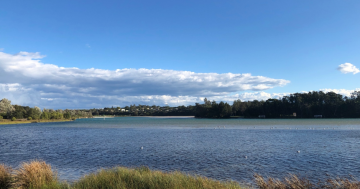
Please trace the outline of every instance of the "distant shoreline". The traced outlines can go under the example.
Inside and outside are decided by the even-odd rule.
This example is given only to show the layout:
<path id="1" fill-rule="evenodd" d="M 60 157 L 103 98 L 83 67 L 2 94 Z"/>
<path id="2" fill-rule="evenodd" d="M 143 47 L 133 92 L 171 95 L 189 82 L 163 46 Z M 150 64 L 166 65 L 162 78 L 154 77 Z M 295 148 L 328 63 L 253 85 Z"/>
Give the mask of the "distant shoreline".
<path id="1" fill-rule="evenodd" d="M 74 121 L 69 119 L 68 119 L 65 119 L 61 120 L 21 120 L 15 121 L 7 120 L 3 121 L 5 120 L 0 121 L 0 125 L 6 125 L 21 124 L 38 123 L 56 122 L 61 122 Z"/>
<path id="2" fill-rule="evenodd" d="M 141 117 L 156 118 L 195 118 L 195 116 L 128 116 L 131 117 Z"/>

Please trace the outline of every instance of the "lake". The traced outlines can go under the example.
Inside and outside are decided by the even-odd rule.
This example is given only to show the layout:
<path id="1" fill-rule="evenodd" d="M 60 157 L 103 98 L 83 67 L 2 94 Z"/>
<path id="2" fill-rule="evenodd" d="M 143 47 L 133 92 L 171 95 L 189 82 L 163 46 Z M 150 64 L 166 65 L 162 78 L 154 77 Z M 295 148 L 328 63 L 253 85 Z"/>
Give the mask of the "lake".
<path id="1" fill-rule="evenodd" d="M 360 175 L 360 119 L 210 119 L 176 118 L 126 117 L 104 119 L 80 119 L 73 122 L 49 123 L 40 123 L 0 126 L 0 162 L 15 167 L 24 161 L 36 159 L 44 160 L 52 165 L 58 172 L 61 179 L 72 181 L 77 179 L 83 175 L 100 169 L 116 166 L 134 167 L 144 165 L 157 170 L 170 171 L 177 170 L 192 174 L 197 174 L 217 179 L 224 180 L 230 179 L 238 181 L 252 182 L 254 173 L 281 178 L 291 173 L 307 177 L 312 180 L 322 179 L 332 177 L 352 175 L 359 179 Z"/>

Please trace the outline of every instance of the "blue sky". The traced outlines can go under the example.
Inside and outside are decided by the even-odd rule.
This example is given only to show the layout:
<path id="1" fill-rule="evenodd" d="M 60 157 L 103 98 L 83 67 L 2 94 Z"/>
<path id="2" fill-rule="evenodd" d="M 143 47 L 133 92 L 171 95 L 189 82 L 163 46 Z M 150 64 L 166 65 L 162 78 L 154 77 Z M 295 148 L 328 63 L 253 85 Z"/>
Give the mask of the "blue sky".
<path id="1" fill-rule="evenodd" d="M 231 101 L 237 97 L 243 100 L 264 99 L 290 93 L 317 90 L 334 91 L 346 94 L 358 89 L 360 76 L 357 71 L 360 66 L 360 40 L 358 36 L 360 32 L 360 1 L 333 1 L 329 0 L 309 1 L 138 1 L 49 1 L 45 0 L 31 1 L 1 1 L 0 9 L 0 75 L 0 98 L 7 97 L 15 103 L 32 106 L 38 104 L 43 107 L 52 108 L 78 108 L 101 107 L 115 105 L 122 106 L 130 104 L 168 104 L 172 105 L 191 104 L 205 97 L 209 99 Z M 252 77 L 240 80 L 226 74 L 239 74 L 250 73 Z M 125 79 L 116 74 L 115 70 L 131 69 Z M 48 71 L 49 65 L 57 66 L 61 70 L 44 76 Z M 63 71 L 73 79 L 61 79 Z M 352 63 L 344 65 L 348 71 L 341 70 L 339 66 L 345 63 Z M 182 82 L 176 81 L 184 77 L 188 77 Z M 21 70 L 25 63 L 28 70 Z M 96 74 L 90 80 L 87 75 Z M 188 71 L 194 73 L 189 75 L 182 71 Z M 98 69 L 96 73 L 89 68 Z M 71 70 L 75 66 L 79 71 Z M 273 79 L 269 85 L 268 79 Z M 139 71 L 142 67 L 146 71 Z"/>

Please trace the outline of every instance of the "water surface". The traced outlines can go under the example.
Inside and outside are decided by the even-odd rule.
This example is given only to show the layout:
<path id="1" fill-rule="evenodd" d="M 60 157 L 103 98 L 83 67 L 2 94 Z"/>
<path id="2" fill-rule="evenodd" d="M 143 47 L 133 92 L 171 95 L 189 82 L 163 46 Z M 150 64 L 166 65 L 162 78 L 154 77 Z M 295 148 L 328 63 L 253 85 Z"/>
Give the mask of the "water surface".
<path id="1" fill-rule="evenodd" d="M 51 164 L 58 172 L 61 179 L 72 181 L 83 175 L 101 168 L 117 166 L 136 167 L 144 164 L 152 169 L 168 171 L 178 170 L 192 174 L 197 174 L 223 180 L 229 179 L 250 182 L 254 173 L 281 178 L 289 173 L 298 174 L 315 180 L 327 178 L 327 174 L 335 177 L 350 175 L 360 178 L 360 119 L 218 119 L 194 119 L 126 117 L 107 119 L 82 119 L 72 122 L 50 123 L 40 123 L 16 125 L 0 125 L 0 162 L 16 167 L 22 162 L 34 159 L 41 159 Z"/>

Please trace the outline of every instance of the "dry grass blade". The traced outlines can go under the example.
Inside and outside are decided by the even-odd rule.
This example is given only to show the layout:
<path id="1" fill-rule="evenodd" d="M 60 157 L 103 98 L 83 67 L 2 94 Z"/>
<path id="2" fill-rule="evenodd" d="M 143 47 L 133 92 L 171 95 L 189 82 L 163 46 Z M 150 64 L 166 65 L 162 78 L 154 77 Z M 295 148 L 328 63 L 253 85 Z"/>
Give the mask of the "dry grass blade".
<path id="1" fill-rule="evenodd" d="M 313 187 L 313 186 L 309 180 L 304 178 L 300 179 L 295 175 L 290 174 L 290 177 L 285 178 L 285 180 L 287 184 L 290 187 L 288 188 L 295 189 L 309 189 Z"/>
<path id="2" fill-rule="evenodd" d="M 9 167 L 3 164 L 0 164 L 0 188 L 3 189 L 9 189 L 11 187 L 12 183 L 12 177 L 11 173 L 12 171 L 11 167 Z"/>
<path id="3" fill-rule="evenodd" d="M 257 185 L 260 189 L 287 189 L 286 184 L 277 179 L 272 178 L 270 177 L 266 180 L 265 178 L 258 174 L 255 174 L 254 177 L 255 177 L 255 181 Z"/>
<path id="4" fill-rule="evenodd" d="M 328 179 L 325 184 L 323 184 L 322 188 L 339 189 L 359 189 L 360 187 L 360 182 L 355 179 L 356 178 L 348 179 L 339 178 L 335 179 Z"/>
<path id="5" fill-rule="evenodd" d="M 32 161 L 29 163 L 22 163 L 20 168 L 14 172 L 17 174 L 15 175 L 16 181 L 15 186 L 19 188 L 19 189 L 34 188 L 40 188 L 44 185 L 47 185 L 52 183 L 56 181 L 57 180 L 56 176 L 52 170 L 50 165 L 46 164 L 44 161 L 40 161 L 34 160 L 36 161 Z"/>
<path id="6" fill-rule="evenodd" d="M 310 189 L 314 187 L 314 185 L 307 179 L 301 179 L 299 178 L 295 175 L 290 174 L 290 176 L 285 178 L 285 180 L 283 181 L 269 177 L 267 180 L 262 177 L 261 175 L 257 174 L 255 174 L 254 177 L 255 177 L 255 181 L 257 185 L 260 189 Z"/>

